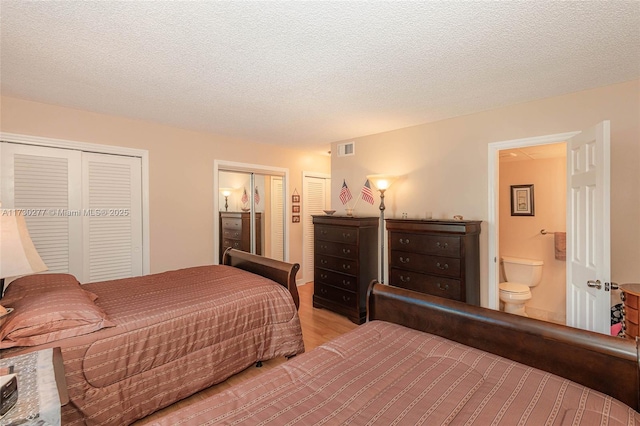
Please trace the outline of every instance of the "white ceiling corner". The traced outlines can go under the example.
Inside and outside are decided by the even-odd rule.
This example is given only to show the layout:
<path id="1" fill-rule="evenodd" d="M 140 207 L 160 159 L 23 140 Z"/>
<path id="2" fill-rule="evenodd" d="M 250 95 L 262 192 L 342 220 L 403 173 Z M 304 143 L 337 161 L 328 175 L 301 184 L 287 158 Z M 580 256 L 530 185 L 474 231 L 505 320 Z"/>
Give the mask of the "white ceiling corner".
<path id="1" fill-rule="evenodd" d="M 640 1 L 423 2 L 255 2 L 81 1 L 35 2 L 1 0 L 0 19 L 0 90 L 4 95 L 143 120 L 266 143 L 305 148 L 325 147 L 328 143 L 509 105 L 640 78 Z"/>

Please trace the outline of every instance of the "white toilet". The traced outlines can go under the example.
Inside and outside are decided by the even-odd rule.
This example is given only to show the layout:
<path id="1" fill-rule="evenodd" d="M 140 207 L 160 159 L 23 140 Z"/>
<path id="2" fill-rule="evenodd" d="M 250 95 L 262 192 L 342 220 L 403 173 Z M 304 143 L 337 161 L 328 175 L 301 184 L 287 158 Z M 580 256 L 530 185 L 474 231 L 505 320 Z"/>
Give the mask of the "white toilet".
<path id="1" fill-rule="evenodd" d="M 539 260 L 510 257 L 503 256 L 502 258 L 506 282 L 499 283 L 499 298 L 504 304 L 504 311 L 523 316 L 527 316 L 525 309 L 525 304 L 532 296 L 530 288 L 539 284 L 542 276 L 542 271 L 543 261 Z"/>

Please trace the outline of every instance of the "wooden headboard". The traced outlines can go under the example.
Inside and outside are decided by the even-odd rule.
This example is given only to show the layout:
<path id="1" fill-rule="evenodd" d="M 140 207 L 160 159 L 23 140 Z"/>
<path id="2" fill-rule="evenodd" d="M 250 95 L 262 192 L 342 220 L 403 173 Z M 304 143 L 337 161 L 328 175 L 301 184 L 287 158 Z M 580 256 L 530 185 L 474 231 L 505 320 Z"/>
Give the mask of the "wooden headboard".
<path id="1" fill-rule="evenodd" d="M 276 260 L 234 249 L 229 248 L 224 252 L 223 259 L 223 264 L 239 268 L 268 278 L 282 285 L 289 290 L 293 298 L 296 308 L 299 308 L 299 296 L 296 283 L 296 275 L 300 267 L 298 263 L 293 264 Z"/>
<path id="2" fill-rule="evenodd" d="M 640 410 L 640 374 L 637 342 L 625 339 L 595 333 L 484 308 L 400 288 L 372 282 L 368 292 L 367 320 L 383 320 L 433 334 L 513 360 L 566 378 L 609 395 L 627 404 L 636 410 Z"/>

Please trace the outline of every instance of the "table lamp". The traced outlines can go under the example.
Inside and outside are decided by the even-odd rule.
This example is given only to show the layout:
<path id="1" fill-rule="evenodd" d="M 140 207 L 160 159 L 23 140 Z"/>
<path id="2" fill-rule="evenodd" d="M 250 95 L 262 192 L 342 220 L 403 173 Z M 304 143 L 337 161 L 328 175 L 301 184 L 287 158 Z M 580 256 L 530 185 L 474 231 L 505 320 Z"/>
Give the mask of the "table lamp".
<path id="1" fill-rule="evenodd" d="M 4 292 L 4 286 L 5 278 L 33 274 L 38 272 L 47 271 L 47 267 L 38 254 L 36 249 L 29 235 L 25 220 L 21 210 L 15 209 L 0 209 L 0 299 Z"/>

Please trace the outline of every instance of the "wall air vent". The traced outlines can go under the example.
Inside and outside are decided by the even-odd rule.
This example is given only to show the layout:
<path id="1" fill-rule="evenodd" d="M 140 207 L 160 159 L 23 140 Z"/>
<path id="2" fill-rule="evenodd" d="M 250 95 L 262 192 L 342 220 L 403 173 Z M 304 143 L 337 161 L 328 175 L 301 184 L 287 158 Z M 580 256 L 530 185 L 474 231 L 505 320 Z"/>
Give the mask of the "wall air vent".
<path id="1" fill-rule="evenodd" d="M 355 155 L 355 142 L 350 142 L 342 144 L 338 144 L 338 157 L 349 156 Z"/>

